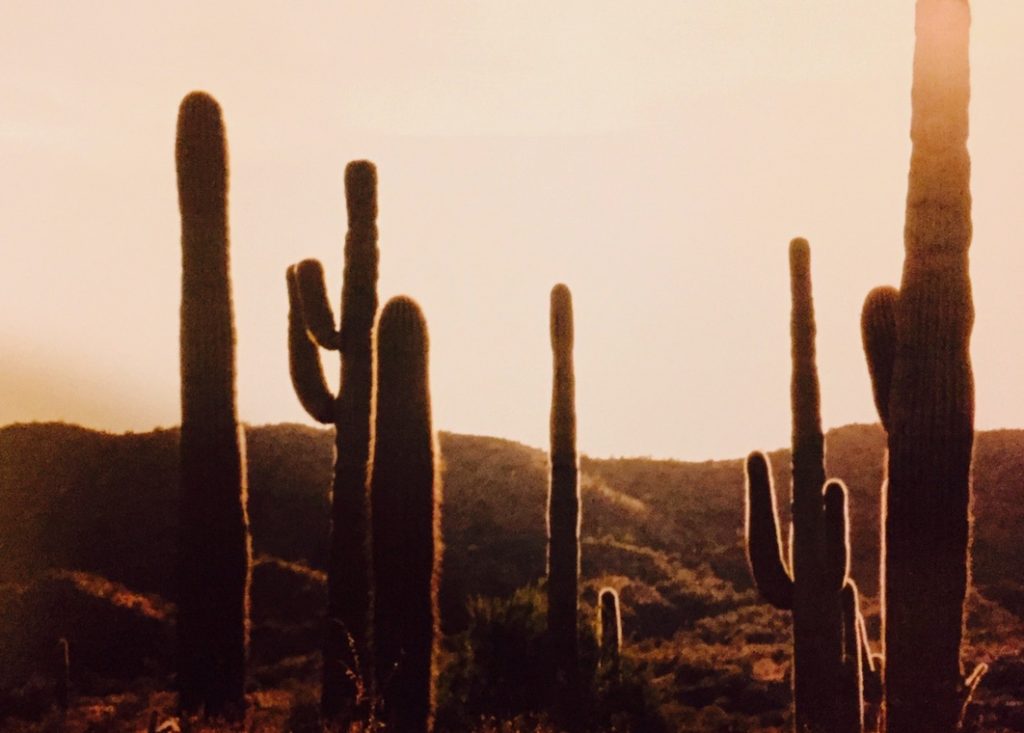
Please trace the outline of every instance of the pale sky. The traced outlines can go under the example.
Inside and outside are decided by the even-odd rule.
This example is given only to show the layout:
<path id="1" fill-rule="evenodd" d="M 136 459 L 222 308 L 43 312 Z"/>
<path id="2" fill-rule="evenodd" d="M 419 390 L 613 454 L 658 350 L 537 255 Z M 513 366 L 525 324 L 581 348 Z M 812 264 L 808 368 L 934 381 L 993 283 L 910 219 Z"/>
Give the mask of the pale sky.
<path id="1" fill-rule="evenodd" d="M 859 335 L 860 304 L 871 286 L 899 282 L 907 166 L 914 3 L 910 0 L 812 0 L 475 2 L 0 2 L 0 412 L 0 422 L 61 419 L 118 432 L 178 423 L 179 227 L 173 157 L 177 105 L 193 88 L 212 92 L 224 109 L 231 163 L 230 218 L 238 346 L 240 418 L 249 423 L 309 422 L 293 393 L 287 373 L 285 267 L 307 256 L 323 260 L 336 308 L 345 222 L 342 174 L 347 160 L 366 157 L 378 164 L 382 300 L 404 292 L 420 300 L 430 326 L 434 422 L 439 429 L 501 436 L 544 447 L 550 398 L 549 289 L 562 280 L 574 291 L 580 449 L 594 455 L 646 455 L 692 459 L 735 457 L 790 441 L 787 241 L 801 235 L 811 242 L 825 426 L 876 420 Z M 977 316 L 973 342 L 978 428 L 1024 426 L 1024 288 L 1024 208 L 1019 195 L 1024 181 L 1024 2 L 978 0 L 973 4 L 971 141 L 975 223 L 972 268 Z M 336 379 L 337 355 L 324 352 L 326 372 Z"/>

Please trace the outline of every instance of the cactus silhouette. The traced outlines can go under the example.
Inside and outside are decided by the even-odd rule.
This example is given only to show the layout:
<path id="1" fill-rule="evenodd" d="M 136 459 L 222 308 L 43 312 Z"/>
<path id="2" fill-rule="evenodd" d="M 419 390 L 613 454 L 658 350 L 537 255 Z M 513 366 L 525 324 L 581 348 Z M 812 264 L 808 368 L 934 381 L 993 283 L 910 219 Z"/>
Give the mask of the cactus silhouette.
<path id="1" fill-rule="evenodd" d="M 377 691 L 383 703 L 383 718 L 390 730 L 415 733 L 433 730 L 436 652 L 439 635 L 438 591 L 442 548 L 440 533 L 441 484 L 437 469 L 436 446 L 432 427 L 428 369 L 428 335 L 425 321 L 418 305 L 406 296 L 391 299 L 382 310 L 377 327 L 377 374 L 374 435 L 370 484 L 374 578 L 374 642 Z"/>
<path id="2" fill-rule="evenodd" d="M 70 703 L 70 660 L 69 645 L 66 638 L 60 638 L 55 648 L 54 665 L 53 671 L 55 678 L 54 695 L 56 704 L 59 710 L 66 713 Z"/>
<path id="3" fill-rule="evenodd" d="M 797 238 L 790 243 L 792 380 L 791 384 L 793 529 L 790 564 L 785 561 L 768 459 L 757 451 L 748 457 L 746 469 L 747 486 L 746 531 L 748 557 L 753 577 L 762 596 L 775 607 L 793 612 L 795 731 L 861 731 L 861 716 L 848 711 L 861 710 L 860 681 L 844 683 L 842 668 L 844 653 L 842 592 L 848 581 L 849 563 L 846 490 L 840 481 L 825 482 L 824 441 L 821 427 L 819 387 L 815 359 L 815 326 L 810 273 L 810 251 L 806 240 Z"/>
<path id="4" fill-rule="evenodd" d="M 621 618 L 620 614 L 618 593 L 612 588 L 603 588 L 599 594 L 598 613 L 599 617 L 598 632 L 601 665 L 613 675 L 617 675 L 620 667 L 620 654 L 622 639 Z"/>
<path id="5" fill-rule="evenodd" d="M 177 632 L 179 661 L 178 678 L 182 707 L 189 711 L 203 706 L 208 715 L 229 712 L 243 705 L 248 635 L 248 595 L 251 572 L 251 548 L 248 525 L 244 440 L 235 411 L 235 338 L 230 285 L 227 210 L 227 151 L 220 108 L 211 96 L 196 91 L 183 99 L 178 116 L 176 156 L 182 244 L 181 355 L 181 530 Z"/>
<path id="6" fill-rule="evenodd" d="M 862 315 L 864 343 L 879 413 L 889 438 L 883 533 L 884 607 L 883 611 L 885 723 L 889 733 L 950 733 L 957 729 L 964 703 L 979 675 L 964 679 L 960 656 L 968 567 L 974 391 L 969 349 L 973 312 L 968 257 L 971 235 L 970 161 L 967 148 L 969 85 L 968 45 L 970 14 L 967 0 L 918 0 L 916 10 L 911 129 L 912 145 L 904 232 L 905 256 L 900 289 L 880 288 L 867 295 Z"/>
<path id="7" fill-rule="evenodd" d="M 843 587 L 841 597 L 842 629 L 842 645 L 836 730 L 847 731 L 858 731 L 872 728 L 867 725 L 865 700 L 866 678 L 876 674 L 871 656 L 865 622 L 859 606 L 859 591 L 854 581 L 849 578 Z"/>
<path id="8" fill-rule="evenodd" d="M 371 591 L 368 504 L 366 486 L 371 437 L 371 400 L 373 385 L 373 354 L 372 331 L 378 303 L 376 288 L 378 269 L 376 214 L 376 169 L 367 161 L 355 161 L 346 166 L 345 181 L 348 216 L 340 321 L 338 329 L 327 297 L 322 266 L 317 260 L 306 260 L 288 269 L 290 374 L 296 394 L 309 415 L 321 423 L 336 425 L 335 467 L 332 496 L 330 554 L 328 569 L 328 607 L 323 656 L 322 712 L 329 720 L 351 710 L 353 705 L 363 702 L 351 671 L 361 668 L 361 659 L 368 659 L 368 631 Z M 341 359 L 340 389 L 337 396 L 331 394 L 325 381 L 317 347 L 338 351 Z"/>
<path id="9" fill-rule="evenodd" d="M 561 702 L 570 699 L 576 691 L 578 671 L 578 644 L 577 613 L 578 609 L 580 504 L 576 441 L 575 387 L 573 360 L 573 318 L 571 292 L 565 284 L 557 284 L 551 291 L 550 318 L 551 341 L 553 354 L 553 381 L 550 423 L 550 485 L 547 520 L 548 528 L 548 630 L 552 669 L 555 676 L 555 692 Z"/>

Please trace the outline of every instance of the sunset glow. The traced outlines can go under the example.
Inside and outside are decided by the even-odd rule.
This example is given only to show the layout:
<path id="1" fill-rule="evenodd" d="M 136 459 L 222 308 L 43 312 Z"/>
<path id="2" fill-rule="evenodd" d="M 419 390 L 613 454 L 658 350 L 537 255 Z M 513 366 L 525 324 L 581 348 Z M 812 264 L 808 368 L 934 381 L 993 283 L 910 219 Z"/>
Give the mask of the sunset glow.
<path id="1" fill-rule="evenodd" d="M 549 290 L 558 281 L 573 288 L 579 448 L 592 455 L 648 455 L 695 459 L 730 457 L 787 444 L 790 431 L 787 245 L 797 235 L 811 242 L 824 426 L 876 421 L 860 340 L 860 305 L 872 286 L 899 283 L 908 167 L 914 3 L 764 2 L 620 4 L 577 1 L 553 3 L 314 3 L 289 13 L 273 3 L 5 4 L 1 22 L 0 239 L 5 257 L 0 273 L 0 422 L 62 420 L 115 431 L 176 425 L 179 415 L 178 330 L 181 254 L 173 152 L 177 104 L 191 89 L 208 89 L 223 106 L 230 154 L 230 215 L 240 417 L 248 423 L 309 422 L 288 382 L 286 266 L 309 256 L 322 259 L 336 308 L 345 225 L 342 174 L 349 159 L 370 158 L 379 169 L 380 300 L 405 292 L 420 301 L 430 328 L 434 423 L 439 428 L 546 445 L 550 395 Z M 976 313 L 973 347 L 978 429 L 1024 425 L 1022 296 L 1024 209 L 1016 199 L 1024 173 L 1024 108 L 1017 92 L 1024 61 L 1024 4 L 981 0 L 972 7 L 970 141 L 974 230 L 971 265 Z"/>

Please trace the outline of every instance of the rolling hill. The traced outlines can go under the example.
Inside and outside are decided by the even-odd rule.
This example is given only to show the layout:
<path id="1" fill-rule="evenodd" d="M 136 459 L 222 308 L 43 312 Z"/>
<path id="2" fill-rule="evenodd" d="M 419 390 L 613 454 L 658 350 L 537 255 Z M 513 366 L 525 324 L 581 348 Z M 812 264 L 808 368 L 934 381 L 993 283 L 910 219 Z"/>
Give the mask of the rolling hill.
<path id="1" fill-rule="evenodd" d="M 32 689 L 44 687 L 54 640 L 65 636 L 72 647 L 72 680 L 83 693 L 106 694 L 145 678 L 165 687 L 172 672 L 175 541 L 177 533 L 177 430 L 115 435 L 54 423 L 13 425 L 0 429 L 0 660 L 0 708 L 31 707 Z M 692 463 L 636 458 L 582 459 L 584 603 L 593 605 L 599 587 L 610 584 L 620 590 L 628 649 L 652 684 L 668 717 L 685 730 L 783 725 L 788 704 L 789 625 L 787 616 L 761 603 L 749 581 L 742 538 L 743 476 L 741 460 Z M 253 589 L 253 684 L 273 684 L 289 676 L 314 678 L 323 594 L 333 442 L 331 432 L 295 425 L 247 427 L 250 517 L 256 556 Z M 473 596 L 506 597 L 544 576 L 547 457 L 543 451 L 501 439 L 444 433 L 440 437 L 444 465 L 442 622 L 451 639 L 467 626 L 467 601 Z M 992 663 L 978 711 L 1021 704 L 1024 563 L 1018 544 L 1024 509 L 1024 430 L 979 433 L 975 456 L 974 582 L 966 657 Z M 878 529 L 884 438 L 878 426 L 852 425 L 830 431 L 826 438 L 829 474 L 845 479 L 851 493 L 853 574 L 863 590 L 870 629 L 877 641 Z M 770 453 L 783 520 L 788 521 L 788 452 Z"/>

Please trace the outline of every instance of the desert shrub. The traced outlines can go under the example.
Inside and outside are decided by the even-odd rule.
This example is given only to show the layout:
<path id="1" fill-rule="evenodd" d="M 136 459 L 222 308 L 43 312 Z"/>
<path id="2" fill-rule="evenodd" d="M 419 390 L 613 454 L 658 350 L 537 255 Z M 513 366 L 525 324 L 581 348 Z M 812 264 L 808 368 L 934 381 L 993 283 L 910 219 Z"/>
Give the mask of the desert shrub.
<path id="1" fill-rule="evenodd" d="M 467 604 L 468 628 L 449 641 L 453 654 L 440 679 L 438 721 L 441 728 L 466 729 L 471 722 L 492 715 L 507 719 L 522 714 L 540 714 L 545 708 L 547 682 L 543 643 L 546 626 L 546 598 L 538 586 L 530 586 L 517 590 L 507 599 L 474 598 Z"/>
<path id="2" fill-rule="evenodd" d="M 449 639 L 449 661 L 442 674 L 439 685 L 438 727 L 442 730 L 469 730 L 485 721 L 513 721 L 516 729 L 529 730 L 546 724 L 545 711 L 551 703 L 550 665 L 546 657 L 546 596 L 542 586 L 533 585 L 517 589 L 508 599 L 474 598 L 468 605 L 469 622 L 466 631 Z M 582 687 L 580 701 L 579 718 L 589 730 L 639 731 L 655 733 L 666 729 L 657 709 L 657 704 L 646 677 L 626 652 L 618 674 L 598 669 L 598 647 L 594 627 L 594 610 L 585 605 L 581 609 L 579 649 Z"/>

